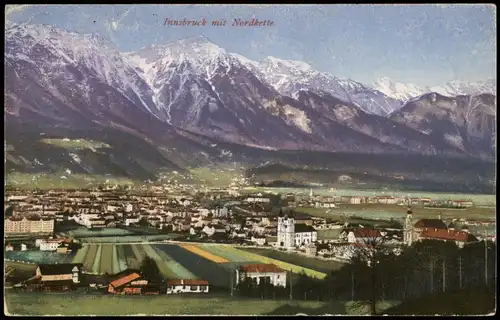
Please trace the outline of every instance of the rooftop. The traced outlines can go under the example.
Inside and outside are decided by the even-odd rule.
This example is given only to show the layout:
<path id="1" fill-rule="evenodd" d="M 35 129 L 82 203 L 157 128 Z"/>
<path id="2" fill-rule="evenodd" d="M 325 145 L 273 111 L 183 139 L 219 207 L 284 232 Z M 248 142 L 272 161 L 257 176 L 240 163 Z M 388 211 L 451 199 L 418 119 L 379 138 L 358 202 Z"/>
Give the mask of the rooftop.
<path id="1" fill-rule="evenodd" d="M 110 284 L 115 288 L 122 286 L 128 283 L 137 279 L 141 278 L 141 276 L 137 273 L 133 272 L 133 273 L 126 275 L 125 276 L 111 282 Z"/>
<path id="2" fill-rule="evenodd" d="M 447 227 L 446 225 L 442 220 L 438 219 L 420 219 L 415 225 L 415 227 L 420 228 L 426 228 L 441 229 L 445 229 L 446 231 Z"/>
<path id="3" fill-rule="evenodd" d="M 68 274 L 72 274 L 72 269 L 76 266 L 80 271 L 83 265 L 81 263 L 75 264 L 70 263 L 68 264 L 39 264 L 38 266 L 42 275 L 51 275 Z"/>
<path id="4" fill-rule="evenodd" d="M 285 270 L 280 268 L 273 264 L 251 264 L 249 265 L 244 265 L 240 267 L 240 271 L 241 270 L 248 273 L 277 273 L 286 272 Z"/>
<path id="5" fill-rule="evenodd" d="M 208 281 L 204 280 L 193 279 L 189 279 L 181 280 L 176 279 L 174 280 L 169 280 L 167 281 L 167 285 L 175 286 L 182 285 L 209 285 Z"/>
<path id="6" fill-rule="evenodd" d="M 476 237 L 466 232 L 462 231 L 451 230 L 441 229 L 437 229 L 427 228 L 422 231 L 421 237 L 434 239 L 449 240 L 455 241 L 466 242 L 477 241 Z"/>

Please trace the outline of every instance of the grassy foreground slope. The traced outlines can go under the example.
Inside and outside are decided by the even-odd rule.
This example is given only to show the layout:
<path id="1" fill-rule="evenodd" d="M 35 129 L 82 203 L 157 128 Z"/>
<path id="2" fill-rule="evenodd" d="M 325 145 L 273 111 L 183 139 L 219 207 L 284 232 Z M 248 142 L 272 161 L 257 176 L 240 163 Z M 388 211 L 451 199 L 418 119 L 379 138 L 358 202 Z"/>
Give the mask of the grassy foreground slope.
<path id="1" fill-rule="evenodd" d="M 152 296 L 146 297 L 136 296 L 89 295 L 76 293 L 66 294 L 16 293 L 7 291 L 5 296 L 6 306 L 6 314 L 13 315 L 118 315 L 272 315 L 285 315 L 301 313 L 312 315 L 337 314 L 367 314 L 368 308 L 354 308 L 348 303 L 339 302 L 329 303 L 313 301 L 266 300 L 223 297 L 205 296 Z"/>

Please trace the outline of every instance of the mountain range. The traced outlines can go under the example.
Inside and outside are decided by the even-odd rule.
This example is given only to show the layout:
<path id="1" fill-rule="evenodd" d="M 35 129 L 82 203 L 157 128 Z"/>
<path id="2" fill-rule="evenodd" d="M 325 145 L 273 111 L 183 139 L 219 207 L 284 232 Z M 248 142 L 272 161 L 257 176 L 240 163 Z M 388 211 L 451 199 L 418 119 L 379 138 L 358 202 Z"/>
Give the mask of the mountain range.
<path id="1" fill-rule="evenodd" d="M 334 153 L 416 155 L 493 160 L 495 155 L 496 115 L 496 80 L 490 79 L 484 83 L 451 82 L 440 87 L 423 89 L 382 78 L 371 86 L 316 70 L 306 63 L 270 57 L 258 62 L 224 50 L 203 37 L 188 38 L 163 45 L 153 45 L 134 52 L 121 52 L 115 45 L 99 35 L 76 34 L 50 26 L 7 23 L 5 33 L 5 91 L 4 114 L 6 123 L 7 165 L 18 170 L 50 170 L 71 166 L 73 171 L 147 176 L 161 168 L 180 170 L 187 167 L 229 162 L 256 164 L 282 157 L 283 153 Z M 106 150 L 79 150 L 79 163 L 66 151 L 39 141 L 44 138 L 78 138 L 102 141 L 112 146 Z"/>

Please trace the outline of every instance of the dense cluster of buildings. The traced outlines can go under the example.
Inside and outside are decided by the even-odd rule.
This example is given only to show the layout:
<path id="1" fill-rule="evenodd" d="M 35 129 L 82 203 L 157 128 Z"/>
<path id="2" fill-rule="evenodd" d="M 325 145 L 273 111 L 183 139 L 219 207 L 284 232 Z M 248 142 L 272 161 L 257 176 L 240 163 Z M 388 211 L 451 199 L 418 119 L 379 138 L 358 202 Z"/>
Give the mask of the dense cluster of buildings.
<path id="1" fill-rule="evenodd" d="M 311 189 L 309 195 L 303 194 L 296 194 L 292 193 L 284 194 L 282 197 L 287 200 L 289 205 L 299 207 L 333 208 L 334 208 L 341 204 L 363 205 L 364 204 L 384 204 L 405 206 L 410 205 L 418 205 L 434 207 L 446 207 L 469 208 L 474 206 L 473 201 L 467 200 L 438 199 L 434 199 L 427 197 L 417 197 L 395 196 L 386 195 L 372 196 L 326 196 L 314 195 Z"/>
<path id="2" fill-rule="evenodd" d="M 382 204 L 409 205 L 417 203 L 427 205 L 439 205 L 443 203 L 465 207 L 472 205 L 469 201 L 461 200 L 437 201 L 427 198 L 416 198 L 385 196 L 364 197 L 356 196 L 316 196 L 312 191 L 307 195 L 290 193 L 281 195 L 257 193 L 235 194 L 234 188 L 222 189 L 214 189 L 204 192 L 171 190 L 167 192 L 161 189 L 143 190 L 108 190 L 92 189 L 70 190 L 28 191 L 8 191 L 5 197 L 6 206 L 12 207 L 12 215 L 5 220 L 5 231 L 6 235 L 27 234 L 52 234 L 57 223 L 73 222 L 87 228 L 126 228 L 131 227 L 152 228 L 168 232 L 183 234 L 199 240 L 210 239 L 247 242 L 257 245 L 270 245 L 286 250 L 300 250 L 313 255 L 322 253 L 326 256 L 339 252 L 338 243 L 353 243 L 362 238 L 359 232 L 369 232 L 367 227 L 362 231 L 358 231 L 352 226 L 334 223 L 325 219 L 289 212 L 285 214 L 271 210 L 277 207 L 313 207 L 332 208 L 343 203 L 348 204 L 378 203 Z M 439 239 L 445 241 L 456 241 L 459 246 L 474 239 L 464 230 L 451 230 L 444 225 L 436 225 L 424 219 L 415 223 L 407 218 L 403 234 L 382 235 L 386 241 L 410 244 L 421 239 Z M 332 241 L 336 245 L 328 247 L 329 253 L 325 253 L 326 248 L 320 248 L 319 230 L 343 229 L 342 236 Z M 42 250 L 52 251 L 65 250 L 60 240 L 46 239 L 36 245 Z"/>

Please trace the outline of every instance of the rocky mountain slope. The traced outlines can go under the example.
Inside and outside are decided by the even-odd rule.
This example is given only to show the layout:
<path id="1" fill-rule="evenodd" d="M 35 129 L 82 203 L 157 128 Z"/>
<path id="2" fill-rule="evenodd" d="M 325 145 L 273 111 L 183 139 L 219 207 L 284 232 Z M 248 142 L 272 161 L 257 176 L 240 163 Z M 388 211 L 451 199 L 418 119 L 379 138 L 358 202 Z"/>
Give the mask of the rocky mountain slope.
<path id="1" fill-rule="evenodd" d="M 485 158 L 494 158 L 496 150 L 495 142 L 496 130 L 496 97 L 490 94 L 484 94 L 476 96 L 466 96 L 448 97 L 435 93 L 429 93 L 411 100 L 390 116 L 392 120 L 419 131 L 432 139 L 444 139 L 450 144 L 468 154 Z"/>
<path id="2" fill-rule="evenodd" d="M 48 26 L 7 24 L 5 35 L 5 84 L 4 115 L 6 122 L 6 144 L 11 146 L 7 160 L 12 167 L 34 170 L 72 166 L 71 170 L 84 173 L 109 172 L 131 176 L 151 177 L 160 168 L 180 170 L 185 167 L 233 161 L 251 164 L 259 163 L 265 149 L 265 161 L 284 157 L 292 162 L 296 155 L 287 152 L 336 152 L 414 154 L 493 157 L 495 128 L 492 123 L 496 110 L 496 99 L 492 95 L 428 98 L 424 95 L 411 99 L 400 109 L 401 101 L 355 81 L 339 79 L 331 75 L 317 71 L 305 63 L 270 58 L 258 63 L 228 52 L 202 37 L 186 39 L 167 44 L 148 47 L 135 52 L 124 53 L 100 36 L 76 34 Z M 98 150 L 71 150 L 39 143 L 44 138 L 90 139 L 107 143 L 111 147 Z M 447 129 L 437 128 L 445 121 Z M 438 120 L 431 117 L 433 113 L 439 114 Z"/>

